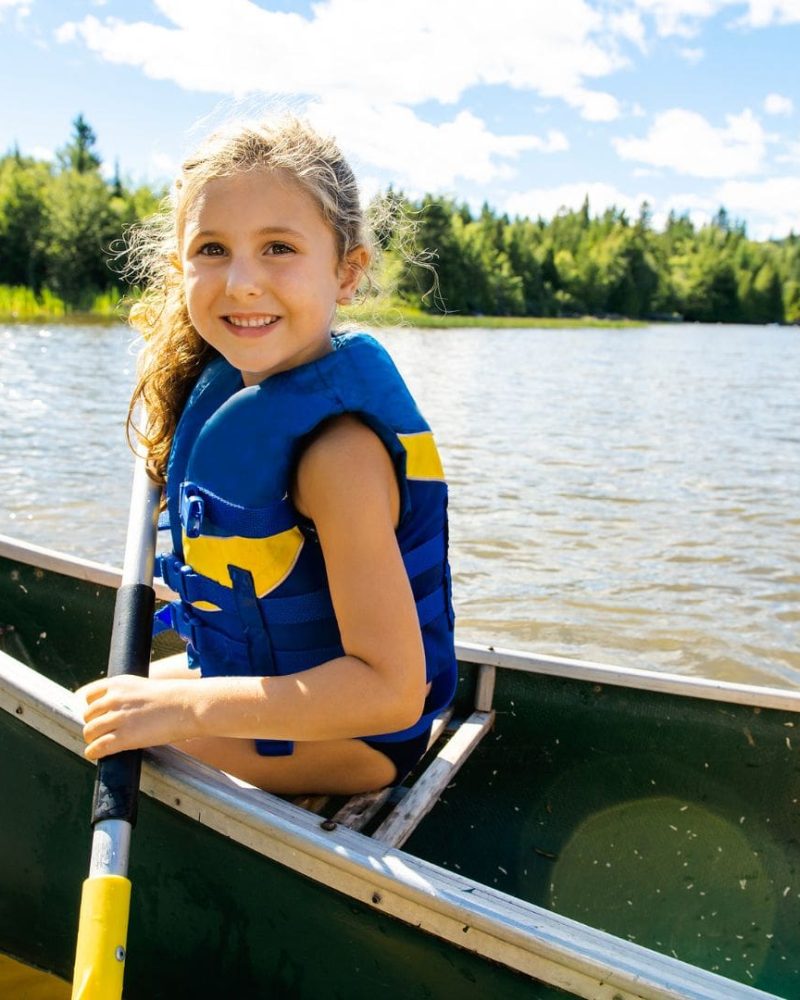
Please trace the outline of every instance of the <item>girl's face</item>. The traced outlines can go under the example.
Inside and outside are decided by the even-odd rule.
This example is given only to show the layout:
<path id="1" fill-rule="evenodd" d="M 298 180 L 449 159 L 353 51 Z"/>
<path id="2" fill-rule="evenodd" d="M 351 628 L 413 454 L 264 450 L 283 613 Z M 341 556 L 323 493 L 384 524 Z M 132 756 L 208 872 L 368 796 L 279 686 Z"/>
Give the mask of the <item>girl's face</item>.
<path id="1" fill-rule="evenodd" d="M 245 385 L 254 385 L 271 375 L 319 358 L 331 350 L 331 325 L 337 302 L 350 300 L 368 258 L 361 246 L 339 262 L 334 235 L 311 196 L 279 173 L 258 169 L 210 180 L 188 208 L 182 234 L 181 264 L 189 316 L 199 335 L 241 372 Z"/>

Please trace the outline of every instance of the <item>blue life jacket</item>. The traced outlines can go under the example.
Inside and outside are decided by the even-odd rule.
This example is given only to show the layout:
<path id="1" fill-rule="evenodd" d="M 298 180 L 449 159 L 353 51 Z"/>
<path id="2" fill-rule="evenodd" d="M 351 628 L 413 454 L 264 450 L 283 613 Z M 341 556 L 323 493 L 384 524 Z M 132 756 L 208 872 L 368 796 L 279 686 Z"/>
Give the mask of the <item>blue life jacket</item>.
<path id="1" fill-rule="evenodd" d="M 174 551 L 159 558 L 161 577 L 181 598 L 158 613 L 156 628 L 175 628 L 188 642 L 189 664 L 200 667 L 203 675 L 285 675 L 305 670 L 344 654 L 329 590 L 321 548 L 312 523 L 298 513 L 291 500 L 294 471 L 305 444 L 324 421 L 341 414 L 354 414 L 377 434 L 393 460 L 400 492 L 400 517 L 396 534 L 416 603 L 426 657 L 427 680 L 432 684 L 419 722 L 404 730 L 388 734 L 362 734 L 372 740 L 399 741 L 418 736 L 453 698 L 457 676 L 447 546 L 447 489 L 433 436 L 387 352 L 372 338 L 361 333 L 334 337 L 332 352 L 313 362 L 270 376 L 257 386 L 243 387 L 240 372 L 220 357 L 209 364 L 194 387 L 176 428 L 167 470 L 167 504 Z M 256 740 L 258 752 L 267 755 L 291 754 L 294 746 L 290 741 Z"/>

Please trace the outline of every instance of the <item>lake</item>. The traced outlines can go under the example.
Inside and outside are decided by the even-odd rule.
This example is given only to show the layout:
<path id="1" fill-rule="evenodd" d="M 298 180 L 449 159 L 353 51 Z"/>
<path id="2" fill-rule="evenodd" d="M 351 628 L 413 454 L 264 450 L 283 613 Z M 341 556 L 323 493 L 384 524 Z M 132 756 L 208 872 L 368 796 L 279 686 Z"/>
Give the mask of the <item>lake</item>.
<path id="1" fill-rule="evenodd" d="M 625 329 L 385 330 L 376 335 L 389 348 L 436 433 L 451 488 L 451 556 L 459 638 L 498 646 L 754 683 L 800 686 L 800 392 L 800 331 L 792 328 L 680 325 Z M 0 325 L 0 533 L 116 565 L 122 558 L 132 463 L 125 441 L 124 422 L 136 359 L 131 332 L 122 326 Z"/>

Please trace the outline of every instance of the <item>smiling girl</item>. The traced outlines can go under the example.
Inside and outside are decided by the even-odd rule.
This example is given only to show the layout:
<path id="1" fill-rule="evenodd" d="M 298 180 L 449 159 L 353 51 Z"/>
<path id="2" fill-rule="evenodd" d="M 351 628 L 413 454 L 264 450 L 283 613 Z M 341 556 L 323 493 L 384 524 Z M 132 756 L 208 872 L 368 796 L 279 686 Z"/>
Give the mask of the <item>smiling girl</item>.
<path id="1" fill-rule="evenodd" d="M 148 425 L 142 437 L 153 478 L 165 484 L 173 551 L 160 559 L 163 578 L 179 596 L 159 617 L 187 640 L 187 655 L 153 667 L 150 678 L 107 677 L 84 687 L 86 756 L 93 760 L 120 750 L 170 743 L 257 786 L 279 793 L 321 792 L 350 794 L 401 781 L 426 749 L 432 718 L 452 699 L 456 677 L 447 547 L 446 484 L 430 430 L 386 352 L 369 336 L 331 334 L 337 305 L 350 302 L 366 275 L 372 254 L 354 177 L 336 145 L 292 117 L 272 124 L 243 125 L 214 136 L 182 167 L 168 213 L 140 233 L 135 248 L 148 289 L 131 318 L 146 340 L 130 413 L 141 399 L 147 407 Z"/>

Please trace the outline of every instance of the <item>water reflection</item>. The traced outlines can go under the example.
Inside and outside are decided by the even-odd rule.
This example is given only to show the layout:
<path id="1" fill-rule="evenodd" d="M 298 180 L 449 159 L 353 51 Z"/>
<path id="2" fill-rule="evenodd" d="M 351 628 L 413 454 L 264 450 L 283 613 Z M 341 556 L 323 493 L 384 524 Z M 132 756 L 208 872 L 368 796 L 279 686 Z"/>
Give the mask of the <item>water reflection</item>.
<path id="1" fill-rule="evenodd" d="M 392 352 L 436 431 L 452 490 L 452 555 L 460 636 L 494 644 L 762 683 L 800 683 L 797 625 L 800 614 L 800 521 L 795 512 L 800 483 L 797 433 L 800 411 L 794 376 L 800 360 L 800 337 L 790 329 L 662 326 L 639 330 L 534 330 L 384 331 L 379 336 Z M 9 327 L 0 331 L 0 449 L 5 473 L 0 484 L 0 531 L 114 563 L 121 558 L 131 467 L 122 429 L 134 365 L 125 328 Z"/>

